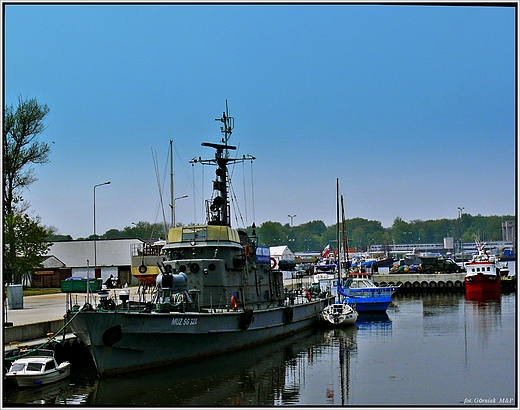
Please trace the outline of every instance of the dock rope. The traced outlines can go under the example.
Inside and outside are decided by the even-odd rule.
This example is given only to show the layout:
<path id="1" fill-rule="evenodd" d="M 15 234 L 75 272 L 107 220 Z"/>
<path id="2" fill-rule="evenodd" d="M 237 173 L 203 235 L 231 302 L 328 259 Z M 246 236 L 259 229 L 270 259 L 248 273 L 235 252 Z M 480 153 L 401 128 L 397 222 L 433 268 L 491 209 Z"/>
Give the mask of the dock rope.
<path id="1" fill-rule="evenodd" d="M 13 361 L 18 359 L 29 355 L 38 350 L 42 348 L 53 341 L 55 341 L 61 344 L 64 344 L 65 329 L 75 318 L 81 311 L 83 309 L 78 309 L 78 311 L 72 316 L 70 320 L 65 323 L 62 328 L 57 331 L 51 338 L 40 345 L 21 354 L 15 356 L 9 357 L 4 357 L 4 361 Z M 63 337 L 61 341 L 57 340 L 57 335 L 58 337 L 63 330 Z M 65 314 L 64 318 L 68 317 Z"/>

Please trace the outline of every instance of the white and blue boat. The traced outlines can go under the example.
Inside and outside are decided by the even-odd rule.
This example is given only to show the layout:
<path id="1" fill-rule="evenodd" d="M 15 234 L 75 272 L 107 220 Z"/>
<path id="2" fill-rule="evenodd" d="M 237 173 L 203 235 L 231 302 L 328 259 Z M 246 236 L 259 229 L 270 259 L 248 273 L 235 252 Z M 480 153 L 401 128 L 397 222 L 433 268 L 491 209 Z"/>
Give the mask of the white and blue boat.
<path id="1" fill-rule="evenodd" d="M 326 327 L 341 327 L 349 325 L 354 325 L 358 317 L 358 312 L 356 312 L 355 308 L 344 301 L 341 301 L 341 295 L 337 294 L 338 299 L 337 301 L 326 306 L 318 317 L 318 323 Z M 339 187 L 339 178 L 336 182 L 337 190 L 338 221 L 337 230 L 338 243 L 341 243 L 341 236 L 339 226 L 339 204 L 340 200 Z M 337 272 L 338 284 L 341 277 L 342 266 L 343 266 L 341 259 L 341 252 L 338 255 L 338 268 Z M 341 195 L 341 200 L 343 204 L 343 198 Z"/>
<path id="2" fill-rule="evenodd" d="M 392 286 L 382 287 L 376 286 L 367 273 L 363 272 L 350 272 L 342 285 L 341 281 L 338 282 L 338 294 L 344 296 L 343 302 L 355 307 L 358 313 L 369 312 L 385 312 L 392 301 L 392 296 L 399 288 L 399 286 Z"/>
<path id="3" fill-rule="evenodd" d="M 31 387 L 44 385 L 59 381 L 70 376 L 71 363 L 67 361 L 63 361 L 59 365 L 54 356 L 54 351 L 47 349 L 35 349 L 35 350 L 21 355 L 12 363 L 8 371 L 5 375 L 5 379 L 19 387 Z"/>

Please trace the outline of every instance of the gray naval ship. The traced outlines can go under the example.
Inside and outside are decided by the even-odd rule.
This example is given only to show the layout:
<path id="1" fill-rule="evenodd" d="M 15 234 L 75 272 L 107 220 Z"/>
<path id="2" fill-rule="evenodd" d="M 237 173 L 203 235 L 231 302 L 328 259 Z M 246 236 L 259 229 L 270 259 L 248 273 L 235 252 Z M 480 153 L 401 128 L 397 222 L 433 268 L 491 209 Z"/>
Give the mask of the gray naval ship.
<path id="1" fill-rule="evenodd" d="M 237 148 L 228 144 L 233 125 L 233 117 L 229 117 L 226 101 L 226 110 L 220 119 L 223 137 L 220 143 L 201 143 L 215 150 L 214 158 L 207 160 L 199 158 L 191 161 L 217 166 L 212 198 L 206 201 L 206 225 L 174 227 L 169 230 L 167 242 L 156 255 L 143 255 L 138 271 L 144 274 L 155 264 L 155 282 L 149 300 L 130 300 L 127 290 L 118 292 L 102 290 L 95 299 L 99 301 L 95 306 L 87 301 L 82 307 L 75 305 L 68 312 L 71 330 L 88 346 L 100 375 L 115 374 L 187 361 L 246 348 L 291 335 L 315 325 L 318 315 L 334 298 L 330 295 L 290 291 L 284 288 L 282 271 L 273 268 L 268 247 L 259 246 L 254 224 L 249 235 L 245 229 L 232 229 L 230 221 L 229 180 L 228 164 L 255 159 L 251 157 L 230 158 L 229 152 Z"/>

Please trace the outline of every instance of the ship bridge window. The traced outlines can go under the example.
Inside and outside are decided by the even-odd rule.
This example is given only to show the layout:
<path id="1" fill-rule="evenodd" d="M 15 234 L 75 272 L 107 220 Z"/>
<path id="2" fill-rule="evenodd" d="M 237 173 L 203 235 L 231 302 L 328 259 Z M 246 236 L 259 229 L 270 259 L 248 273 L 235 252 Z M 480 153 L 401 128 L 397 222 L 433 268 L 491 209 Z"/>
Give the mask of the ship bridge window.
<path id="1" fill-rule="evenodd" d="M 193 241 L 191 240 L 200 241 L 205 241 L 207 237 L 207 231 L 206 227 L 183 227 L 182 234 L 182 241 Z"/>

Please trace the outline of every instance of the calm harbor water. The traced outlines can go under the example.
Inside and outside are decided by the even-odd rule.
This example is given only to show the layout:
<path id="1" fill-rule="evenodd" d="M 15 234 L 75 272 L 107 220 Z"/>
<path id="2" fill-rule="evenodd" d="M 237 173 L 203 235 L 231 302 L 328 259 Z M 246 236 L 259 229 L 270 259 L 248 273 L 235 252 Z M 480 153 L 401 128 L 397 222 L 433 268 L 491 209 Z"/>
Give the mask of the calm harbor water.
<path id="1" fill-rule="evenodd" d="M 310 329 L 293 337 L 240 352 L 181 366 L 99 379 L 92 368 L 74 369 L 70 379 L 44 388 L 4 390 L 4 405 L 43 404 L 134 407 L 175 406 L 222 406 L 226 405 L 255 406 L 290 405 L 296 406 L 349 405 L 383 406 L 422 405 L 470 406 L 495 405 L 517 407 L 516 293 L 502 295 L 498 300 L 467 300 L 464 294 L 451 293 L 395 295 L 386 316 L 362 316 L 355 327 L 331 330 Z M 514 274 L 514 263 L 510 262 L 510 268 Z"/>

